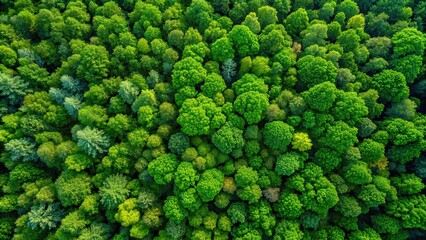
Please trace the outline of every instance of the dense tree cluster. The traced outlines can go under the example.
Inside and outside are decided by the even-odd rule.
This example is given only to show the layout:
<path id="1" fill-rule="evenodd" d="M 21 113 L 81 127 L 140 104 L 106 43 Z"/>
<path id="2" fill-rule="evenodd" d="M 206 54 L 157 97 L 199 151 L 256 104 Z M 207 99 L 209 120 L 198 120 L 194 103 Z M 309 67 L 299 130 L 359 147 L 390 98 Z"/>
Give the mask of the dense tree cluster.
<path id="1" fill-rule="evenodd" d="M 121 240 L 130 239 L 248 239 L 253 240 L 270 239 L 397 240 L 426 238 L 426 111 L 426 66 L 424 61 L 426 44 L 426 2 L 419 0 L 194 0 L 190 1 L 174 0 L 0 0 L 0 239 L 32 240 L 105 239 Z"/>

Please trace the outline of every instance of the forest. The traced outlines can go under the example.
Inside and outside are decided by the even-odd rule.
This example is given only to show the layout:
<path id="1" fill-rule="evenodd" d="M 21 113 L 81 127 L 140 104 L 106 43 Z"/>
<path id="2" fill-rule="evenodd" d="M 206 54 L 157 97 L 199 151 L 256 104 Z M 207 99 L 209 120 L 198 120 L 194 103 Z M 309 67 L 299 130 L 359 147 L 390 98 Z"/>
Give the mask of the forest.
<path id="1" fill-rule="evenodd" d="M 96 0 L 0 0 L 0 240 L 127 240 L 131 239 L 164 240 L 182 239 L 197 240 L 381 240 L 426 239 L 426 1 L 420 0 Z"/>

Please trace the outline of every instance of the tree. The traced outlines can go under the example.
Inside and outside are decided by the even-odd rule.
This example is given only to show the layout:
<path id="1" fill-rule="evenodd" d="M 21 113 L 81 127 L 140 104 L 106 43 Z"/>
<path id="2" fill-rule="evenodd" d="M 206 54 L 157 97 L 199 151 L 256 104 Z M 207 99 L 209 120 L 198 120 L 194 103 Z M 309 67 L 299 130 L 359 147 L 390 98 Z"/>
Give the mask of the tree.
<path id="1" fill-rule="evenodd" d="M 198 173 L 197 172 L 194 168 L 192 164 L 188 162 L 181 162 L 178 166 L 176 170 L 175 177 L 174 181 L 177 187 L 182 191 L 187 189 L 190 187 L 195 185 L 196 181 L 198 181 L 199 177 Z"/>
<path id="2" fill-rule="evenodd" d="M 250 12 L 245 18 L 245 19 L 242 23 L 242 25 L 249 27 L 249 28 L 253 33 L 258 34 L 261 30 L 261 26 L 259 22 L 259 20 L 255 12 Z"/>
<path id="3" fill-rule="evenodd" d="M 213 8 L 210 4 L 209 2 L 202 0 L 197 0 L 192 2 L 190 6 L 188 7 L 186 12 L 185 17 L 189 24 L 197 26 L 198 29 L 203 33 L 205 29 L 207 29 L 208 26 L 210 21 L 213 14 Z"/>
<path id="4" fill-rule="evenodd" d="M 422 58 L 421 56 L 413 55 L 407 55 L 409 56 L 402 57 L 394 60 L 390 62 L 390 64 L 394 70 L 403 73 L 406 78 L 407 83 L 413 83 L 416 78 L 419 74 L 421 69 L 422 63 Z"/>
<path id="5" fill-rule="evenodd" d="M 98 105 L 94 105 L 92 106 L 88 105 L 80 109 L 78 113 L 78 120 L 83 124 L 87 126 L 93 127 L 102 128 L 105 126 L 108 119 L 107 110 L 103 107 Z"/>
<path id="6" fill-rule="evenodd" d="M 365 105 L 368 109 L 368 116 L 369 118 L 373 118 L 380 115 L 383 111 L 384 109 L 384 105 L 376 101 L 379 99 L 379 95 L 377 90 L 373 89 L 369 89 L 368 91 L 360 93 L 359 96 L 359 97 L 363 99 L 365 103 Z"/>
<path id="7" fill-rule="evenodd" d="M 368 114 L 368 109 L 365 105 L 364 99 L 358 97 L 355 92 L 351 92 L 337 91 L 337 98 L 335 104 L 335 106 L 332 110 L 333 117 L 337 120 L 345 121 L 348 124 L 352 126 L 359 122 L 362 118 Z"/>
<path id="8" fill-rule="evenodd" d="M 348 126 L 345 122 L 341 121 L 337 121 L 331 126 L 327 128 L 325 135 L 321 137 L 318 141 L 321 146 L 328 147 L 340 153 L 345 153 L 353 144 L 359 142 L 356 136 L 358 131 L 356 128 Z"/>
<path id="9" fill-rule="evenodd" d="M 312 87 L 317 84 L 325 82 L 329 82 L 334 83 L 336 79 L 337 75 L 337 70 L 333 63 L 324 59 L 320 57 L 316 57 L 310 55 L 300 58 L 297 63 L 298 73 L 301 82 L 307 86 L 308 88 Z"/>
<path id="10" fill-rule="evenodd" d="M 248 124 L 259 123 L 265 116 L 265 112 L 269 104 L 268 95 L 253 91 L 249 91 L 242 94 L 237 97 L 234 103 L 234 107 L 237 112 L 244 116 L 244 118 Z"/>
<path id="11" fill-rule="evenodd" d="M 294 175 L 287 179 L 287 186 L 291 189 L 293 189 L 297 191 L 301 194 L 299 198 L 300 198 L 301 202 L 306 209 L 323 216 L 327 213 L 329 208 L 331 208 L 337 204 L 339 200 L 337 192 L 335 187 L 327 178 L 323 176 L 323 172 L 321 168 L 313 163 L 307 163 L 305 167 L 301 172 Z"/>
<path id="12" fill-rule="evenodd" d="M 210 169 L 203 172 L 200 179 L 195 188 L 203 202 L 205 202 L 212 201 L 216 195 L 220 192 L 223 186 L 224 182 L 224 175 L 220 170 L 216 169 Z"/>
<path id="13" fill-rule="evenodd" d="M 361 39 L 357 34 L 356 30 L 352 29 L 348 29 L 350 30 L 343 31 L 341 35 L 337 38 L 337 43 L 338 43 L 343 47 L 344 51 L 353 52 L 354 52 L 359 48 Z"/>
<path id="14" fill-rule="evenodd" d="M 275 122 L 270 122 L 265 124 L 263 135 L 264 135 L 264 143 L 269 147 L 274 150 L 276 150 L 285 151 L 287 147 L 290 143 L 292 139 L 293 132 L 293 128 L 289 125 L 281 121 L 273 121 Z"/>
<path id="15" fill-rule="evenodd" d="M 285 20 L 284 21 L 284 25 L 289 35 L 290 35 L 294 38 L 298 36 L 300 32 L 307 28 L 309 23 L 309 18 L 307 13 L 305 9 L 304 8 L 300 8 L 295 11 L 289 14 Z"/>
<path id="16" fill-rule="evenodd" d="M 380 205 L 384 204 L 386 201 L 386 193 L 380 191 L 376 186 L 372 184 L 368 184 L 361 187 L 361 189 L 357 197 L 364 202 L 367 206 L 368 207 L 377 207 Z"/>
<path id="17" fill-rule="evenodd" d="M 277 224 L 275 230 L 275 234 L 274 238 L 281 239 L 290 238 L 292 239 L 299 240 L 303 239 L 304 233 L 300 230 L 300 226 L 298 222 L 294 220 L 283 220 L 278 223 Z"/>
<path id="18" fill-rule="evenodd" d="M 426 40 L 421 32 L 414 28 L 406 28 L 396 33 L 392 36 L 393 54 L 395 58 L 399 57 L 403 57 L 412 54 L 419 56 L 421 56 L 425 49 Z"/>
<path id="19" fill-rule="evenodd" d="M 223 37 L 217 40 L 211 45 L 212 59 L 219 62 L 225 62 L 226 60 L 234 58 L 234 50 L 231 42 L 229 38 L 227 37 Z"/>
<path id="20" fill-rule="evenodd" d="M 387 131 L 389 135 L 389 140 L 395 145 L 405 145 L 409 143 L 414 143 L 420 141 L 423 137 L 423 133 L 417 129 L 413 123 L 409 121 L 398 118 L 391 118 L 383 121 L 381 127 L 383 129 Z"/>
<path id="21" fill-rule="evenodd" d="M 168 147 L 171 152 L 177 154 L 183 154 L 185 151 L 190 145 L 188 136 L 180 132 L 173 134 L 170 138 L 168 143 Z"/>
<path id="22" fill-rule="evenodd" d="M 332 83 L 328 82 L 324 82 L 319 84 L 318 84 L 310 88 L 304 93 L 303 97 L 306 103 L 312 108 L 319 111 L 324 112 L 328 111 L 333 105 L 333 104 L 337 97 L 337 91 L 336 86 Z"/>
<path id="23" fill-rule="evenodd" d="M 202 204 L 202 202 L 198 193 L 196 189 L 192 187 L 191 187 L 184 191 L 179 194 L 181 195 L 179 195 L 182 206 L 187 209 L 191 212 L 194 212 L 198 210 Z"/>
<path id="24" fill-rule="evenodd" d="M 200 62 L 196 61 L 193 57 L 187 57 L 177 62 L 174 66 L 172 74 L 172 82 L 174 89 L 178 90 L 186 86 L 192 86 L 197 84 L 201 82 L 205 79 L 206 75 L 206 71 L 203 67 Z"/>
<path id="25" fill-rule="evenodd" d="M 171 182 L 174 177 L 174 173 L 176 169 L 178 166 L 178 161 L 176 155 L 174 154 L 168 153 L 170 154 L 164 154 L 155 159 L 148 164 L 148 170 L 149 174 L 153 177 L 156 183 L 164 185 Z"/>
<path id="26" fill-rule="evenodd" d="M 392 45 L 391 46 L 391 41 L 392 40 L 387 37 L 376 37 L 368 39 L 365 44 L 368 49 L 370 53 L 370 57 L 373 58 L 378 57 L 387 58 L 389 55 L 389 51 Z"/>
<path id="27" fill-rule="evenodd" d="M 293 150 L 294 149 L 301 151 L 307 151 L 311 149 L 313 144 L 307 133 L 299 132 L 293 134 L 292 143 Z"/>
<path id="28" fill-rule="evenodd" d="M 105 135 L 103 131 L 96 128 L 85 127 L 85 128 L 76 132 L 77 144 L 78 147 L 85 152 L 90 156 L 94 158 L 101 154 L 105 153 L 110 145 L 110 141 L 108 137 Z"/>
<path id="29" fill-rule="evenodd" d="M 343 167 L 343 177 L 350 183 L 356 184 L 360 185 L 369 183 L 372 181 L 371 170 L 368 166 L 366 162 L 358 161 L 354 161 L 356 162 L 351 163 L 346 166 Z"/>
<path id="30" fill-rule="evenodd" d="M 362 210 L 357 199 L 356 198 L 351 196 L 343 195 L 344 196 L 339 196 L 339 201 L 337 205 L 334 208 L 342 214 L 343 216 L 352 218 L 357 217 L 360 215 Z"/>
<path id="31" fill-rule="evenodd" d="M 360 143 L 358 147 L 360 151 L 362 159 L 362 160 L 368 163 L 373 163 L 378 161 L 384 156 L 385 150 L 385 146 L 382 144 L 370 139 L 366 139 L 361 143 Z"/>
<path id="32" fill-rule="evenodd" d="M 162 16 L 161 12 L 158 8 L 158 7 L 152 4 L 143 2 L 136 2 L 136 4 L 135 4 L 132 12 L 130 12 L 129 17 L 130 23 L 134 23 L 134 29 L 143 28 L 141 27 L 146 25 L 148 21 L 148 25 L 157 26 L 159 26 L 162 22 Z"/>
<path id="33" fill-rule="evenodd" d="M 22 138 L 18 139 L 13 139 L 8 142 L 4 145 L 5 149 L 10 155 L 12 161 L 37 161 L 38 159 L 35 147 L 36 146 L 34 142 L 31 139 L 27 138 Z"/>
<path id="34" fill-rule="evenodd" d="M 275 170 L 279 175 L 290 176 L 298 170 L 303 167 L 303 163 L 305 159 L 304 157 L 294 152 L 290 152 L 282 155 L 278 155 L 277 160 L 275 166 Z"/>
<path id="35" fill-rule="evenodd" d="M 0 89 L 1 91 L 0 96 L 6 97 L 8 99 L 8 103 L 12 105 L 12 106 L 15 105 L 20 104 L 26 94 L 31 91 L 27 82 L 23 81 L 20 77 L 16 76 L 17 77 L 12 77 L 4 73 L 0 73 Z"/>
<path id="36" fill-rule="evenodd" d="M 274 24 L 278 21 L 277 12 L 278 11 L 274 8 L 269 6 L 263 6 L 259 8 L 258 9 L 257 13 L 259 17 L 259 22 L 262 28 L 265 28 L 267 25 Z"/>
<path id="37" fill-rule="evenodd" d="M 416 113 L 417 104 L 413 101 L 409 99 L 404 99 L 404 100 L 394 103 L 391 107 L 386 110 L 385 114 L 391 117 L 400 118 L 407 120 L 411 120 L 415 117 Z"/>
<path id="38" fill-rule="evenodd" d="M 280 195 L 278 202 L 274 205 L 274 208 L 278 213 L 281 217 L 288 219 L 293 219 L 299 217 L 303 212 L 302 208 L 303 206 L 298 197 L 298 195 L 292 192 L 288 191 L 283 191 Z"/>
<path id="39" fill-rule="evenodd" d="M 166 217 L 172 221 L 176 223 L 178 223 L 182 221 L 188 214 L 188 212 L 183 207 L 180 203 L 178 197 L 174 196 L 169 196 L 165 201 L 163 208 Z"/>
<path id="40" fill-rule="evenodd" d="M 265 29 L 261 32 L 263 33 L 259 36 L 260 50 L 262 55 L 264 55 L 268 54 L 273 55 L 277 53 L 281 50 L 287 47 L 290 47 L 292 42 L 290 37 L 287 33 L 283 26 L 284 25 L 276 24 L 272 24 L 265 27 Z"/>
<path id="41" fill-rule="evenodd" d="M 99 189 L 100 201 L 107 209 L 115 209 L 126 199 L 130 192 L 127 186 L 128 180 L 122 175 L 117 174 L 113 175 L 107 177 Z"/>
<path id="42" fill-rule="evenodd" d="M 76 154 L 68 156 L 65 160 L 65 166 L 66 166 L 68 170 L 73 170 L 79 172 L 83 170 L 92 166 L 94 162 L 92 158 L 84 154 Z"/>
<path id="43" fill-rule="evenodd" d="M 336 12 L 343 12 L 345 15 L 347 19 L 349 19 L 359 13 L 359 8 L 356 2 L 355 2 L 351 0 L 345 0 L 340 3 L 340 4 L 336 6 Z"/>
<path id="44" fill-rule="evenodd" d="M 414 174 L 402 174 L 401 177 L 395 177 L 391 179 L 392 181 L 392 185 L 398 190 L 398 194 L 401 195 L 410 195 L 418 193 L 420 193 L 425 187 L 426 186 L 422 183 L 422 179 L 418 177 Z"/>
<path id="45" fill-rule="evenodd" d="M 70 171 L 64 171 L 58 178 L 55 183 L 55 187 L 58 195 L 58 197 L 63 207 L 74 206 L 79 205 L 91 192 L 92 185 L 91 180 L 87 173 L 78 173 Z"/>
<path id="46" fill-rule="evenodd" d="M 232 84 L 233 89 L 237 95 L 240 95 L 246 92 L 252 91 L 256 91 L 262 93 L 267 93 L 269 87 L 265 84 L 263 79 L 256 76 L 257 75 L 251 74 L 244 74 L 241 78 Z"/>
<path id="47" fill-rule="evenodd" d="M 33 206 L 32 205 L 31 210 L 28 214 L 28 221 L 27 225 L 33 229 L 40 228 L 44 230 L 47 228 L 50 230 L 55 228 L 59 225 L 57 225 L 61 220 L 64 214 L 63 210 L 59 208 L 59 203 L 55 203 L 53 204 L 41 204 L 38 206 Z"/>
<path id="48" fill-rule="evenodd" d="M 236 186 L 239 187 L 243 187 L 248 186 L 254 184 L 258 181 L 258 175 L 256 171 L 249 167 L 243 166 L 238 169 L 236 175 L 235 173 L 235 178 Z"/>
<path id="49" fill-rule="evenodd" d="M 379 95 L 384 101 L 389 102 L 396 102 L 404 99 L 409 96 L 409 90 L 406 84 L 406 80 L 405 76 L 401 73 L 397 72 L 393 70 L 385 70 L 373 76 L 373 80 L 370 84 L 372 88 L 378 91 Z"/>
<path id="50" fill-rule="evenodd" d="M 295 65 L 296 63 L 296 55 L 293 50 L 294 49 L 288 48 L 284 48 L 276 54 L 274 56 L 272 59 L 280 64 L 284 73 L 285 72 L 291 67 Z"/>
<path id="51" fill-rule="evenodd" d="M 223 153 L 227 154 L 231 153 L 234 149 L 242 148 L 243 147 L 245 142 L 242 135 L 243 135 L 243 131 L 233 126 L 231 123 L 227 122 L 218 130 L 213 134 L 212 139 L 212 143 Z"/>
<path id="52" fill-rule="evenodd" d="M 221 73 L 226 82 L 229 83 L 231 82 L 233 77 L 235 76 L 237 72 L 236 69 L 237 65 L 234 60 L 230 58 L 225 61 L 222 66 L 222 70 Z"/>
<path id="53" fill-rule="evenodd" d="M 251 184 L 253 185 L 246 186 L 242 188 L 237 189 L 237 195 L 243 200 L 248 201 L 248 203 L 252 204 L 258 202 L 259 200 L 262 196 L 262 192 L 260 187 L 256 184 Z"/>
<path id="54" fill-rule="evenodd" d="M 140 212 L 134 208 L 138 207 L 137 206 L 137 202 L 135 198 L 131 198 L 126 200 L 118 206 L 118 212 L 114 215 L 116 220 L 122 224 L 122 226 L 127 227 L 136 224 L 139 220 L 140 216 Z"/>
<path id="55" fill-rule="evenodd" d="M 213 100 L 207 97 L 200 95 L 199 97 L 186 99 L 183 103 L 179 111 L 179 115 L 176 122 L 182 126 L 181 131 L 189 136 L 210 134 L 212 130 L 219 128 L 223 123 L 224 125 L 226 119 L 222 112 L 221 108 L 217 107 L 213 101 Z"/>
<path id="56" fill-rule="evenodd" d="M 361 231 L 362 230 L 357 230 L 349 234 L 348 238 L 349 240 L 366 239 L 377 240 L 381 239 L 380 235 L 377 232 L 370 228 L 366 228 L 365 230 Z"/>
<path id="57" fill-rule="evenodd" d="M 235 25 L 229 33 L 228 36 L 230 40 L 236 48 L 237 51 L 240 56 L 243 57 L 256 54 L 259 50 L 259 45 L 257 35 L 254 34 L 247 26 L 243 25 Z"/>
<path id="58" fill-rule="evenodd" d="M 135 101 L 140 92 L 138 87 L 130 81 L 124 81 L 120 83 L 119 94 L 120 96 L 126 103 L 131 104 Z"/>
<path id="59" fill-rule="evenodd" d="M 98 239 L 106 238 L 110 238 L 110 230 L 111 230 L 108 225 L 99 223 L 93 223 L 88 227 L 82 230 L 80 235 L 78 238 L 79 240 Z"/>
<path id="60" fill-rule="evenodd" d="M 325 45 L 326 41 L 328 28 L 327 25 L 323 24 L 312 24 L 306 29 L 301 32 L 301 36 L 303 37 L 303 41 L 302 42 L 305 49 L 313 45 L 317 45 L 321 46 Z"/>
<path id="61" fill-rule="evenodd" d="M 369 10 L 377 14 L 382 12 L 387 14 L 389 17 L 390 22 L 393 23 L 399 20 L 406 20 L 411 14 L 410 15 L 406 13 L 406 8 L 403 8 L 407 5 L 407 1 L 403 0 L 392 1 L 386 0 L 380 0 Z"/>
<path id="62" fill-rule="evenodd" d="M 414 195 L 407 197 L 402 197 L 397 200 L 390 203 L 386 205 L 386 212 L 390 215 L 398 218 L 402 220 L 402 226 L 405 228 L 419 228 L 424 229 L 425 227 L 426 215 L 423 209 L 426 205 L 426 196 L 422 195 Z"/>
<path id="63" fill-rule="evenodd" d="M 108 69 L 110 64 L 108 51 L 102 46 L 88 45 L 83 48 L 81 54 L 81 58 L 79 66 L 77 68 L 77 75 L 78 77 L 91 83 L 98 83 L 104 78 L 108 75 Z"/>
<path id="64" fill-rule="evenodd" d="M 383 214 L 379 214 L 381 215 L 375 215 L 371 216 L 371 220 L 373 225 L 373 229 L 378 233 L 380 234 L 385 233 L 393 234 L 397 234 L 401 228 L 401 223 L 397 219 L 390 216 Z"/>
<path id="65" fill-rule="evenodd" d="M 224 80 L 221 75 L 214 73 L 212 74 L 207 75 L 207 77 L 204 84 L 201 87 L 201 89 L 203 94 L 210 98 L 214 98 L 215 94 L 223 92 L 226 88 L 226 85 Z"/>

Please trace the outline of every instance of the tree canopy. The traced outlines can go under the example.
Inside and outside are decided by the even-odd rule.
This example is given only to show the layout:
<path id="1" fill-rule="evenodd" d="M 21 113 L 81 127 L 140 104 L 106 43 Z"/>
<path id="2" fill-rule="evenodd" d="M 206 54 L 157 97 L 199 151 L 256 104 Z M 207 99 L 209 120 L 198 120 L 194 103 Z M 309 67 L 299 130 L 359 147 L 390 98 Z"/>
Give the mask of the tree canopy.
<path id="1" fill-rule="evenodd" d="M 179 239 L 294 240 L 389 240 L 426 239 L 426 2 L 418 0 L 55 0 L 0 0 L 0 239 L 33 240 L 119 240 L 136 239 L 159 240 Z"/>

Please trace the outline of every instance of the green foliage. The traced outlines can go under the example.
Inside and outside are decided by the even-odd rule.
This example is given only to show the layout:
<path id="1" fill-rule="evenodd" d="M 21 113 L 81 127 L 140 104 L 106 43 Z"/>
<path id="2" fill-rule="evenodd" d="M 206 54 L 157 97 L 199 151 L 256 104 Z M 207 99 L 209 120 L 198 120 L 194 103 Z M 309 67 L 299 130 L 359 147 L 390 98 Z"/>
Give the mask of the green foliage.
<path id="1" fill-rule="evenodd" d="M 299 217 L 303 212 L 302 206 L 303 208 L 303 206 L 299 199 L 298 195 L 294 193 L 286 191 L 283 191 L 280 195 L 278 202 L 275 205 L 275 209 L 280 216 L 287 219 L 291 219 Z"/>
<path id="2" fill-rule="evenodd" d="M 298 170 L 303 166 L 303 161 L 304 161 L 303 157 L 298 154 L 293 152 L 289 152 L 278 156 L 276 161 L 275 170 L 278 174 L 286 176 L 290 176 Z"/>
<path id="3" fill-rule="evenodd" d="M 231 153 L 234 149 L 236 149 L 240 148 L 244 146 L 243 131 L 233 126 L 231 123 L 227 122 L 218 130 L 213 134 L 212 139 L 212 143 L 223 153 L 227 154 Z"/>
<path id="4" fill-rule="evenodd" d="M 43 230 L 48 228 L 50 230 L 56 228 L 58 223 L 60 222 L 63 216 L 63 212 L 59 207 L 59 203 L 54 203 L 56 204 L 47 204 L 49 205 L 42 204 L 38 206 L 35 206 L 31 207 L 31 210 L 28 214 L 28 226 L 32 228 L 33 229 L 39 228 L 43 229 Z"/>
<path id="5" fill-rule="evenodd" d="M 191 57 L 187 57 L 176 63 L 173 69 L 172 78 L 172 82 L 173 86 L 177 91 L 185 86 L 192 86 L 197 84 L 201 82 L 205 79 L 206 75 L 206 71 L 203 67 L 200 62 Z"/>
<path id="6" fill-rule="evenodd" d="M 175 180 L 174 181 L 177 187 L 181 190 L 185 190 L 192 186 L 194 186 L 196 181 L 200 178 L 199 177 L 196 171 L 191 163 L 187 162 L 183 162 L 181 163 L 180 163 L 176 170 L 175 176 Z"/>
<path id="7" fill-rule="evenodd" d="M 425 188 L 425 186 L 422 182 L 422 179 L 418 177 L 414 174 L 404 174 L 400 177 L 391 178 L 393 186 L 395 186 L 398 191 L 399 195 L 409 195 L 419 193 Z"/>
<path id="8" fill-rule="evenodd" d="M 204 171 L 203 174 L 202 173 L 200 180 L 196 186 L 196 189 L 201 199 L 205 202 L 207 202 L 213 200 L 215 196 L 219 193 L 223 186 L 224 182 L 224 174 L 220 171 L 216 169 L 211 169 Z"/>
<path id="9" fill-rule="evenodd" d="M 366 139 L 361 143 L 359 145 L 359 149 L 361 154 L 362 160 L 368 163 L 373 163 L 378 161 L 384 156 L 385 148 L 383 144 L 374 141 L 370 139 Z"/>
<path id="10" fill-rule="evenodd" d="M 426 86 L 424 65 L 426 5 L 424 1 L 392 0 L 299 0 L 216 0 L 172 1 L 168 0 L 124 1 L 0 0 L 0 149 L 0 239 L 33 240 L 104 239 L 275 239 L 350 239 L 423 239 L 426 224 L 425 185 L 426 119 L 424 115 Z"/>
<path id="11" fill-rule="evenodd" d="M 168 147 L 171 152 L 177 154 L 183 154 L 185 151 L 189 146 L 189 137 L 184 134 L 180 132 L 177 133 L 172 135 L 169 140 Z"/>
<path id="12" fill-rule="evenodd" d="M 421 56 L 424 51 L 425 47 L 425 40 L 424 36 L 421 32 L 414 28 L 406 28 L 396 33 L 392 37 L 393 51 L 395 57 L 402 57 L 411 54 L 417 55 Z"/>
<path id="13" fill-rule="evenodd" d="M 224 62 L 228 59 L 230 59 L 234 58 L 234 50 L 232 46 L 232 44 L 229 38 L 225 37 L 224 37 L 215 41 L 211 46 L 212 55 L 212 59 L 219 62 Z"/>
<path id="14" fill-rule="evenodd" d="M 225 122 L 226 118 L 222 113 L 221 109 L 214 104 L 213 100 L 207 97 L 201 95 L 195 99 L 191 98 L 184 101 L 179 111 L 179 115 L 176 122 L 182 126 L 182 132 L 190 136 L 199 135 L 210 134 L 212 130 L 219 128 Z"/>
<path id="15" fill-rule="evenodd" d="M 77 144 L 78 147 L 92 157 L 95 157 L 106 152 L 108 150 L 106 150 L 110 145 L 110 141 L 103 131 L 95 128 L 85 127 L 85 128 L 76 132 L 76 138 L 78 139 Z"/>
<path id="16" fill-rule="evenodd" d="M 171 182 L 174 177 L 174 173 L 176 169 L 178 166 L 178 161 L 176 155 L 172 154 L 164 154 L 149 163 L 148 167 L 148 171 L 150 175 L 154 178 L 155 182 L 159 184 L 166 184 Z"/>
<path id="17" fill-rule="evenodd" d="M 372 88 L 378 91 L 380 98 L 385 101 L 396 102 L 403 100 L 409 96 L 409 90 L 406 84 L 406 79 L 404 75 L 400 73 L 393 70 L 386 70 L 374 75 L 373 80 L 371 83 Z"/>
<path id="18" fill-rule="evenodd" d="M 6 152 L 8 152 L 12 161 L 35 161 L 38 159 L 37 156 L 35 149 L 35 144 L 28 138 L 23 138 L 19 139 L 13 139 L 4 145 Z"/>
<path id="19" fill-rule="evenodd" d="M 289 14 L 285 20 L 284 25 L 287 31 L 292 37 L 296 37 L 300 32 L 308 27 L 309 18 L 307 13 L 305 9 L 304 8 L 300 8 L 295 11 Z"/>
<path id="20" fill-rule="evenodd" d="M 347 151 L 353 144 L 358 142 L 356 135 L 358 130 L 349 126 L 343 121 L 337 121 L 331 126 L 327 128 L 325 135 L 318 140 L 319 144 L 322 146 L 331 148 L 339 153 L 343 153 Z"/>
<path id="21" fill-rule="evenodd" d="M 307 55 L 299 59 L 297 62 L 298 73 L 300 81 L 304 84 L 309 88 L 310 88 L 316 85 L 324 82 L 328 82 L 335 83 L 337 75 L 337 70 L 333 63 L 324 59 L 320 57 L 315 57 L 311 55 Z"/>
<path id="22" fill-rule="evenodd" d="M 95 83 L 100 81 L 108 75 L 108 69 L 110 64 L 108 51 L 102 46 L 88 45 L 82 49 L 80 63 L 77 69 L 77 76 L 82 79 L 87 81 Z"/>
<path id="23" fill-rule="evenodd" d="M 166 217 L 167 217 L 172 221 L 178 223 L 184 219 L 188 214 L 188 213 L 183 207 L 180 203 L 178 198 L 175 196 L 170 196 L 165 200 L 163 208 Z"/>
<path id="24" fill-rule="evenodd" d="M 115 208 L 125 200 L 129 194 L 129 189 L 127 189 L 127 181 L 126 177 L 116 174 L 118 175 L 112 175 L 106 178 L 102 185 L 99 189 L 100 200 L 103 205 L 108 209 L 113 209 Z"/>
<path id="25" fill-rule="evenodd" d="M 306 133 L 295 133 L 293 134 L 292 145 L 293 149 L 295 149 L 304 152 L 302 151 L 307 151 L 311 149 L 312 148 L 312 144 L 311 139 L 310 139 L 308 134 Z"/>
<path id="26" fill-rule="evenodd" d="M 275 121 L 265 124 L 265 126 L 263 132 L 265 143 L 267 146 L 274 150 L 277 150 L 284 151 L 291 141 L 293 132 L 293 128 L 287 124 L 281 121 Z"/>
<path id="27" fill-rule="evenodd" d="M 304 97 L 305 102 L 313 109 L 323 112 L 325 112 L 333 106 L 333 104 L 337 97 L 336 93 L 337 91 L 335 85 L 329 82 L 324 82 L 309 88 L 309 90 L 305 92 Z"/>
<path id="28" fill-rule="evenodd" d="M 118 206 L 118 211 L 115 215 L 115 219 L 119 222 L 120 222 L 122 226 L 127 227 L 136 223 L 139 221 L 140 213 L 139 211 L 134 209 L 137 205 L 136 200 L 135 198 L 131 198 L 126 200 Z"/>
<path id="29" fill-rule="evenodd" d="M 0 73 L 0 87 L 1 91 L 0 96 L 2 96 L 8 99 L 8 103 L 12 105 L 16 105 L 20 103 L 23 99 L 23 98 L 27 93 L 31 91 L 28 86 L 28 83 L 24 81 L 19 77 L 15 76 L 15 77 L 10 76 L 4 73 Z"/>
<path id="30" fill-rule="evenodd" d="M 57 192 L 58 198 L 64 207 L 71 206 L 79 205 L 84 199 L 87 196 L 91 193 L 92 186 L 90 177 L 85 173 L 77 173 L 70 171 L 64 171 L 58 178 L 55 183 L 55 187 Z"/>
<path id="31" fill-rule="evenodd" d="M 239 56 L 243 57 L 251 55 L 258 53 L 260 47 L 258 42 L 258 38 L 247 26 L 243 25 L 235 25 L 229 33 L 229 38 L 232 43 L 235 47 Z"/>
<path id="32" fill-rule="evenodd" d="M 386 206 L 386 212 L 392 216 L 396 217 L 402 220 L 403 227 L 408 228 L 420 228 L 424 230 L 425 226 L 424 224 L 426 220 L 426 214 L 424 209 L 426 202 L 426 197 L 423 195 L 414 195 L 412 196 L 399 198 L 398 200 L 390 203 Z"/>

